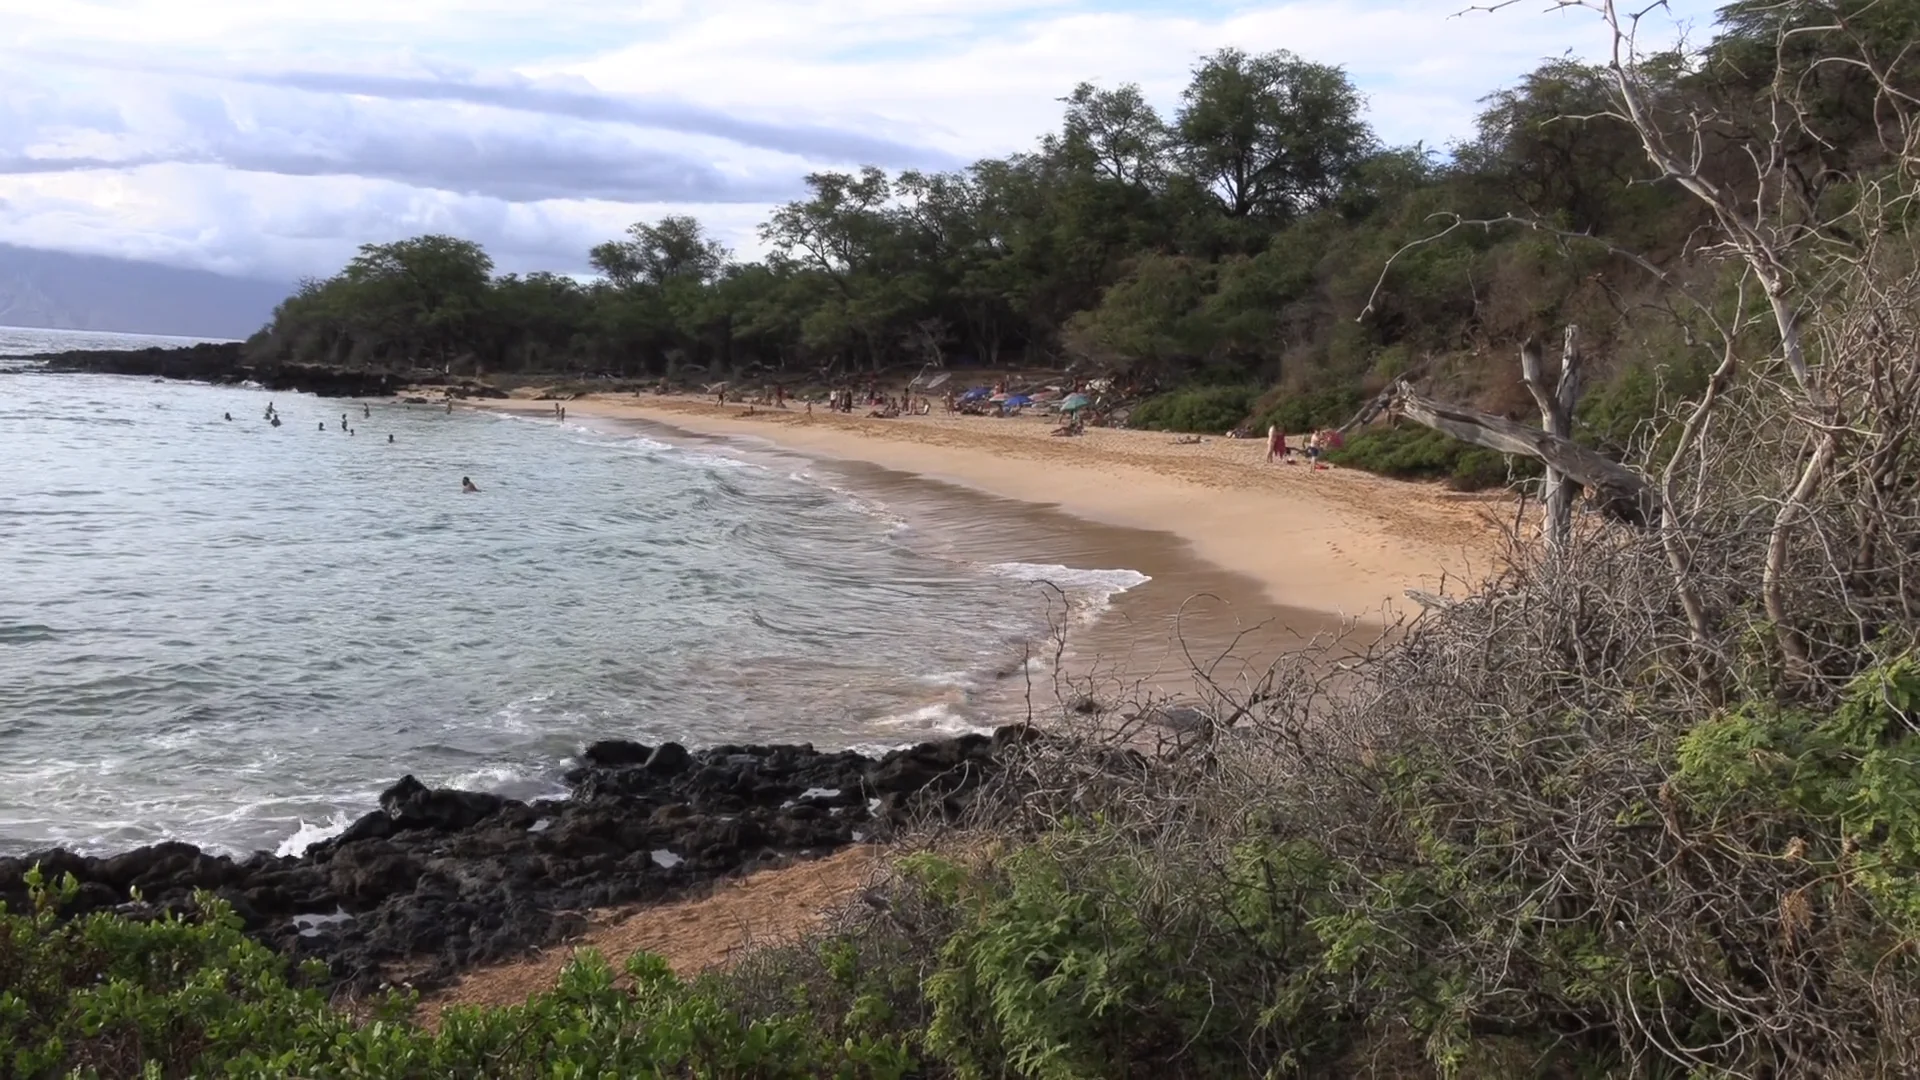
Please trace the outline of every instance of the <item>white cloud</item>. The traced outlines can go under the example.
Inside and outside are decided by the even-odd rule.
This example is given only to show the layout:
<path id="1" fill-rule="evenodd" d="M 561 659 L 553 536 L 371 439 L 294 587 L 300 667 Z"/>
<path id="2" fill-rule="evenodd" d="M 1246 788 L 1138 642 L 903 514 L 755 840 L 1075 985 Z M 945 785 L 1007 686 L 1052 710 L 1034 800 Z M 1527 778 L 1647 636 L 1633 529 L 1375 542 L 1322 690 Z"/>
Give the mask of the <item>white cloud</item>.
<path id="1" fill-rule="evenodd" d="M 286 276 L 331 271 L 357 244 L 436 229 L 485 241 L 505 269 L 579 269 L 587 248 L 633 220 L 686 211 L 704 218 L 736 249 L 757 251 L 752 226 L 811 169 L 864 163 L 939 165 L 1025 149 L 1059 122 L 1059 99 L 1076 81 L 1137 82 L 1169 113 L 1196 59 L 1220 47 L 1281 48 L 1344 66 L 1369 97 L 1372 123 L 1387 141 L 1438 144 L 1469 133 L 1477 99 L 1555 54 L 1596 55 L 1606 38 L 1591 12 L 1518 9 L 1454 16 L 1456 5 L 1430 0 L 1302 0 L 1261 5 L 1088 0 L 588 0 L 553 6 L 522 0 L 77 0 L 0 0 L 0 67 L 0 241 Z M 1690 0 L 1679 9 L 1704 29 L 1708 8 Z"/>

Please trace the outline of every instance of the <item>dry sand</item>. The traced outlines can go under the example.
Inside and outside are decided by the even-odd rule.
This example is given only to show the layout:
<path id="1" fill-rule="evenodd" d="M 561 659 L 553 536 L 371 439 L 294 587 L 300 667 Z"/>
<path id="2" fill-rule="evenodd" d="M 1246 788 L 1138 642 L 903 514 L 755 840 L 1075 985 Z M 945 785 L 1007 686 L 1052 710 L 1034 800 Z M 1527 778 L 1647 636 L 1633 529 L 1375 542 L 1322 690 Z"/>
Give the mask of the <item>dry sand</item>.
<path id="1" fill-rule="evenodd" d="M 1117 663 L 1131 674 L 1188 676 L 1184 647 L 1155 645 L 1148 618 L 1164 620 L 1191 595 L 1208 592 L 1238 606 L 1215 636 L 1225 639 L 1247 623 L 1283 623 L 1297 639 L 1348 619 L 1379 623 L 1406 607 L 1405 589 L 1436 589 L 1493 570 L 1498 522 L 1512 507 L 1500 497 L 1455 495 L 1436 486 L 1393 481 L 1354 471 L 1266 463 L 1264 442 L 1210 437 L 1198 444 L 1177 444 L 1169 434 L 1090 428 L 1082 437 L 1053 437 L 1051 420 L 934 415 L 882 419 L 760 407 L 722 406 L 706 398 L 596 395 L 564 402 L 569 422 L 632 421 L 668 427 L 667 437 L 750 439 L 816 460 L 878 467 L 853 478 L 889 505 L 928 479 L 971 490 L 946 490 L 936 527 L 962 537 L 968 532 L 1041 548 L 1090 566 L 1123 566 L 1149 573 L 1161 591 L 1124 593 L 1100 647 L 1133 649 Z M 882 856 L 865 846 L 721 885 L 710 897 L 600 914 L 584 938 L 528 959 L 469 973 L 458 984 L 422 1003 L 429 1023 L 449 1004 L 505 1004 L 549 987 L 576 947 L 595 947 L 617 965 L 639 948 L 659 953 L 683 975 L 725 963 L 753 944 L 797 938 L 872 877 Z M 553 407 L 523 390 L 507 401 L 472 403 L 540 415 Z M 995 512 L 1002 499 L 1028 504 L 1021 514 Z"/>
<path id="2" fill-rule="evenodd" d="M 589 929 L 577 940 L 526 958 L 468 972 L 456 984 L 422 999 L 418 1016 L 433 1024 L 446 1007 L 460 1005 L 499 1006 L 524 1002 L 531 994 L 549 989 L 577 950 L 594 949 L 619 971 L 632 953 L 644 951 L 659 955 L 683 978 L 728 963 L 751 948 L 798 940 L 819 925 L 825 914 L 844 902 L 873 878 L 881 865 L 877 848 L 861 844 L 817 860 L 799 862 L 719 885 L 710 895 L 666 904 L 597 912 Z"/>
<path id="3" fill-rule="evenodd" d="M 1375 621 L 1386 605 L 1401 609 L 1406 588 L 1435 590 L 1444 576 L 1458 582 L 1490 571 L 1496 518 L 1505 508 L 1502 501 L 1335 468 L 1316 472 L 1305 463 L 1268 465 L 1263 441 L 1208 437 L 1199 444 L 1178 444 L 1166 433 L 1094 428 L 1077 437 L 1052 437 L 1053 421 L 1036 417 L 992 418 L 947 414 L 881 419 L 788 409 L 746 408 L 688 396 L 594 395 L 565 402 L 569 421 L 594 417 L 639 420 L 705 436 L 751 437 L 817 457 L 862 462 L 1060 511 L 1091 522 L 1174 534 L 1203 560 L 1255 580 L 1273 604 Z M 518 408 L 551 406 L 521 400 L 487 403 Z"/>

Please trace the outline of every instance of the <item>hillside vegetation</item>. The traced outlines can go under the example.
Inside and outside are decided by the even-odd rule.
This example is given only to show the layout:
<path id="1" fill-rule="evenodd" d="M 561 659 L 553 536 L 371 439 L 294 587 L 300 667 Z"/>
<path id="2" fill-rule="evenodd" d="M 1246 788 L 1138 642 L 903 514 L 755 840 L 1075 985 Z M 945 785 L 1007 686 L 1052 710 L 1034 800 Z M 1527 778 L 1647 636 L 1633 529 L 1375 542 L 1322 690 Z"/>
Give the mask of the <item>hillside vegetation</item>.
<path id="1" fill-rule="evenodd" d="M 1325 642 L 1258 671 L 1209 662 L 1195 676 L 1201 721 L 1158 754 L 1119 744 L 1152 718 L 1093 682 L 1051 738 L 1016 746 L 950 841 L 902 859 L 897 877 L 817 937 L 686 986 L 641 957 L 628 990 L 591 962 L 524 1008 L 461 1015 L 431 1034 L 385 1013 L 377 1023 L 327 1009 L 234 936 L 210 900 L 199 923 L 59 922 L 52 882 L 37 914 L 7 914 L 0 948 L 0 1034 L 17 1074 L 226 1075 L 781 1076 L 1025 1078 L 1412 1077 L 1880 1078 L 1920 1075 L 1920 242 L 1920 76 L 1910 51 L 1920 7 L 1799 3 L 1729 8 L 1725 34 L 1697 55 L 1636 57 L 1626 17 L 1599 6 L 1623 59 L 1590 85 L 1661 182 L 1614 193 L 1644 209 L 1613 226 L 1653 245 L 1649 222 L 1697 224 L 1632 290 L 1611 277 L 1633 259 L 1587 240 L 1578 221 L 1509 234 L 1462 229 L 1395 259 L 1375 311 L 1418 305 L 1430 260 L 1519 267 L 1544 280 L 1581 268 L 1542 318 L 1575 315 L 1643 358 L 1589 406 L 1591 428 L 1645 490 L 1633 514 L 1581 515 L 1547 542 L 1519 527 L 1499 577 L 1459 596 L 1421 596 L 1422 615 L 1383 641 Z M 1282 229 L 1353 228 L 1351 220 L 1313 212 Z M 1252 265 L 1269 249 L 1194 265 Z"/>
<path id="2" fill-rule="evenodd" d="M 1299 431 L 1343 420 L 1358 402 L 1424 358 L 1448 396 L 1499 412 L 1526 411 L 1511 359 L 1523 338 L 1580 324 L 1597 381 L 1587 407 L 1594 438 L 1619 451 L 1662 396 L 1696 391 L 1714 362 L 1668 296 L 1677 285 L 1722 295 L 1737 288 L 1701 231 L 1711 215 L 1649 163 L 1638 134 L 1616 115 L 1606 69 L 1557 59 L 1485 98 L 1474 137 L 1446 148 L 1383 145 L 1367 126 L 1365 102 L 1341 70 L 1282 52 L 1258 56 L 1228 48 L 1201 61 L 1171 115 L 1161 115 L 1133 85 L 1072 87 L 1060 126 L 1032 150 L 946 173 L 824 172 L 806 177 L 807 196 L 776 209 L 761 230 L 769 255 L 738 262 L 690 217 L 642 223 L 591 251 L 594 280 L 540 273 L 498 276 L 477 243 L 440 235 L 369 245 L 336 276 L 304 283 L 249 346 L 256 357 L 410 367 L 418 359 L 459 372 L 845 376 L 900 365 L 1056 366 L 1237 389 L 1159 410 L 1165 424 L 1216 431 L 1246 418 Z M 1725 10 L 1717 37 L 1701 51 L 1642 57 L 1634 69 L 1660 117 L 1712 116 L 1693 148 L 1705 170 L 1750 187 L 1750 139 L 1767 125 L 1778 7 L 1748 0 Z M 1885 157 L 1872 81 L 1841 65 L 1806 66 L 1804 90 L 1825 141 L 1801 140 L 1768 197 L 1820 209 L 1846 202 L 1853 172 Z M 1913 25 L 1910 2 L 1865 7 L 1856 25 L 1885 56 L 1897 57 Z M 1385 265 L 1395 252 L 1455 219 L 1503 222 L 1458 229 Z"/>

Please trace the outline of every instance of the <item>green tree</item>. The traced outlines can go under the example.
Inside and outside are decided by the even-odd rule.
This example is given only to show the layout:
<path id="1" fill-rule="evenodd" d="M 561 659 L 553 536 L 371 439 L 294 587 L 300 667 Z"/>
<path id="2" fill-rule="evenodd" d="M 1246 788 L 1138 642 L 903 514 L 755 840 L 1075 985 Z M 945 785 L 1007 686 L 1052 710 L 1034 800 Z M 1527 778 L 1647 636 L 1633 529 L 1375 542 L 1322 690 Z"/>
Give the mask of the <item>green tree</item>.
<path id="1" fill-rule="evenodd" d="M 359 327 L 379 351 L 417 358 L 430 356 L 443 367 L 449 367 L 456 356 L 474 351 L 491 281 L 493 262 L 478 243 L 443 235 L 431 234 L 391 243 L 363 245 L 341 273 Z"/>
<path id="2" fill-rule="evenodd" d="M 1138 84 L 1129 83 L 1110 91 L 1082 81 L 1063 101 L 1067 106 L 1063 129 L 1055 144 L 1060 155 L 1120 184 L 1152 186 L 1164 180 L 1171 133 L 1158 113 L 1145 99 Z"/>
<path id="3" fill-rule="evenodd" d="M 1284 220 L 1328 203 L 1338 194 L 1345 176 L 1373 145 L 1371 132 L 1361 117 L 1362 99 L 1340 68 L 1305 61 L 1284 50 L 1255 56 L 1227 47 L 1201 62 L 1183 95 L 1175 126 L 1184 162 L 1191 175 L 1215 194 L 1227 216 L 1238 218 L 1258 216 Z"/>
<path id="4" fill-rule="evenodd" d="M 661 285 L 672 280 L 689 280 L 704 284 L 717 278 L 730 259 L 730 253 L 721 243 L 707 235 L 701 223 L 690 215 L 668 215 L 655 224 L 636 223 L 628 228 L 628 239 L 604 243 L 592 249 L 589 260 L 597 270 L 617 285 L 626 286 L 638 283 Z"/>
<path id="5" fill-rule="evenodd" d="M 883 170 L 869 166 L 856 173 L 815 173 L 805 178 L 812 196 L 781 206 L 761 229 L 761 237 L 780 254 L 831 283 L 818 306 L 802 321 L 803 337 L 809 345 L 833 355 L 861 355 L 877 369 L 887 355 L 890 325 L 902 313 L 902 279 L 890 272 L 897 261 L 895 216 L 888 210 L 894 187 Z"/>

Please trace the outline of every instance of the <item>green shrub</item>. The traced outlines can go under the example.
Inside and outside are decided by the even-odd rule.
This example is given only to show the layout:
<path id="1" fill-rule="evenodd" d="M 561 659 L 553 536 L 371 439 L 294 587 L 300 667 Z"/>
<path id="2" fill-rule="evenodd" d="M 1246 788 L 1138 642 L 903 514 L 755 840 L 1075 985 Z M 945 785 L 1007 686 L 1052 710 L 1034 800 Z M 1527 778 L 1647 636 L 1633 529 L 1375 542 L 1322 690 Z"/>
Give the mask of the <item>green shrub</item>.
<path id="1" fill-rule="evenodd" d="M 1874 907 L 1887 948 L 1907 949 L 1920 933 L 1920 767 L 1920 663 L 1906 658 L 1867 671 L 1852 683 L 1841 706 L 1825 715 L 1763 701 L 1745 702 L 1690 730 L 1679 744 L 1674 787 L 1706 828 L 1738 829 L 1756 841 L 1755 858 L 1786 852 L 1818 886 L 1803 898 L 1819 906 L 1867 901 Z"/>
<path id="2" fill-rule="evenodd" d="M 1292 434 L 1305 433 L 1342 424 L 1358 410 L 1367 395 L 1357 384 L 1337 387 L 1327 387 L 1301 392 L 1281 391 L 1267 396 L 1273 402 L 1254 419 L 1254 427 L 1263 433 L 1269 426 L 1278 426 L 1282 432 Z"/>
<path id="3" fill-rule="evenodd" d="M 1207 387 L 1191 387 L 1158 395 L 1143 402 L 1132 412 L 1132 426 L 1153 430 L 1210 434 L 1221 434 L 1238 426 L 1246 419 L 1257 392 L 1245 386 L 1211 386 Z"/>
<path id="4" fill-rule="evenodd" d="M 1355 1027 L 1318 980 L 1322 948 L 1309 923 L 1325 910 L 1312 899 L 1324 895 L 1328 866 L 1304 846 L 1243 845 L 1220 867 L 1184 867 L 1136 844 L 1112 826 L 1069 826 L 1013 851 L 991 866 L 968 870 L 940 860 L 926 859 L 909 871 L 969 917 L 946 938 L 926 990 L 934 1011 L 925 1036 L 928 1054 L 968 1078 L 1016 1076 L 1047 1080 L 1101 1080 L 1112 1077 L 1206 1077 L 1295 1070 L 1326 1061 L 1348 1046 Z M 1276 904 L 1275 886 L 1304 902 Z"/>
<path id="5" fill-rule="evenodd" d="M 887 1036 L 833 1039 L 804 1011 L 747 1018 L 726 1006 L 712 985 L 682 983 L 656 958 L 640 954 L 627 964 L 632 989 L 617 988 L 613 969 L 591 953 L 569 965 L 555 989 L 512 1008 L 451 1008 L 435 1033 L 409 1022 L 413 1000 L 395 994 L 372 1004 L 372 1015 L 362 1020 L 332 1006 L 320 985 L 325 969 L 289 972 L 283 958 L 241 934 L 238 921 L 224 903 L 203 895 L 197 920 L 132 921 L 108 912 L 61 922 L 53 911 L 72 880 L 52 888 L 34 877 L 38 911 L 0 916 L 0 1076 L 26 1078 L 66 1076 L 139 1078 L 214 1075 L 231 1077 L 360 1076 L 388 1078 L 495 1077 L 904 1077 L 914 1066 L 903 1039 Z"/>
<path id="6" fill-rule="evenodd" d="M 1530 458 L 1512 457 L 1466 444 L 1434 429 L 1409 424 L 1396 427 L 1369 428 L 1348 439 L 1344 447 L 1329 454 L 1329 460 L 1347 466 L 1398 478 L 1444 479 L 1453 490 L 1470 491 L 1500 486 L 1513 480 L 1534 478 L 1542 474 L 1539 463 Z"/>
<path id="7" fill-rule="evenodd" d="M 297 969 L 243 935 L 226 905 L 202 896 L 197 918 L 136 922 L 108 913 L 62 922 L 53 913 L 75 886 L 32 880 L 35 911 L 0 913 L 0 1077 L 907 1077 L 1085 1080 L 1139 1077 L 1435 1075 L 1454 1077 L 1828 1075 L 1833 1061 L 1900 1063 L 1910 1035 L 1889 1019 L 1910 1014 L 1920 976 L 1920 662 L 1901 656 L 1866 670 L 1826 709 L 1782 703 L 1763 690 L 1687 722 L 1618 699 L 1606 716 L 1559 704 L 1474 717 L 1425 714 L 1370 733 L 1369 759 L 1294 777 L 1190 775 L 1167 801 L 1116 788 L 1105 808 L 959 860 L 926 853 L 903 858 L 883 904 L 810 943 L 763 952 L 735 970 L 683 983 L 654 956 L 629 960 L 630 988 L 592 953 L 569 966 L 554 989 L 513 1007 L 449 1009 L 435 1033 L 410 1021 L 411 997 L 387 996 L 361 1017 L 333 1008 L 313 967 Z M 1652 1037 L 1682 1039 L 1706 1064 L 1690 1072 L 1649 1051 Z M 1754 1036 L 1757 1016 L 1818 1017 L 1825 1027 Z M 1831 1048 L 1832 1059 L 1798 1061 L 1792 1045 Z"/>
<path id="8" fill-rule="evenodd" d="M 1580 404 L 1575 434 L 1580 441 L 1618 455 L 1644 435 L 1663 408 L 1671 408 L 1674 401 L 1695 398 L 1705 389 L 1709 371 L 1691 351 L 1678 353 L 1671 361 L 1652 366 L 1642 363 L 1628 365 L 1603 384 L 1587 392 Z M 1678 426 L 1668 426 L 1667 439 L 1677 438 Z"/>

